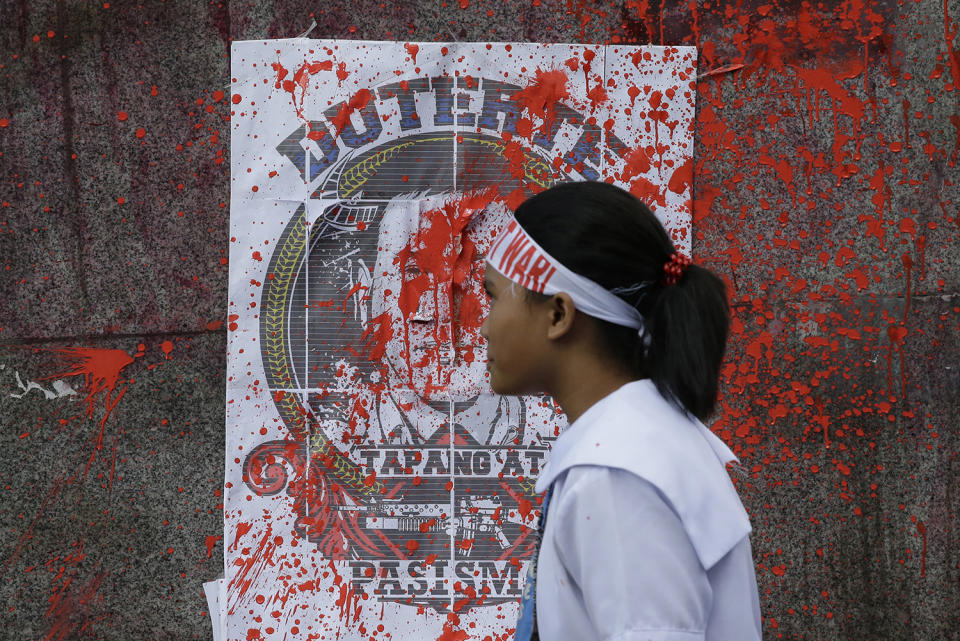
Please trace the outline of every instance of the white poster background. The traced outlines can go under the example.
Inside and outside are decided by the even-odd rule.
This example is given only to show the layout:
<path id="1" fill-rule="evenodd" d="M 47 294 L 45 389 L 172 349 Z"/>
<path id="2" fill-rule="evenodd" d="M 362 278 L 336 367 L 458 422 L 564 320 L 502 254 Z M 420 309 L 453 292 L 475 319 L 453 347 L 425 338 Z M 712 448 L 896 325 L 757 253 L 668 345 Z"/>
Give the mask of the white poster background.
<path id="1" fill-rule="evenodd" d="M 450 387 L 404 385 L 394 363 L 398 331 L 413 337 L 429 315 L 440 337 L 448 326 L 456 334 L 457 296 L 434 281 L 415 313 L 394 321 L 390 343 L 365 353 L 373 320 L 391 294 L 386 253 L 393 233 L 427 236 L 445 202 L 456 210 L 486 185 L 501 185 L 499 194 L 476 219 L 488 221 L 462 237 L 479 252 L 512 207 L 533 192 L 515 186 L 587 179 L 607 180 L 631 190 L 651 205 L 683 251 L 689 253 L 696 53 L 693 48 L 476 43 L 401 43 L 295 39 L 235 42 L 232 49 L 231 227 L 224 548 L 225 577 L 212 592 L 211 619 L 223 639 L 511 638 L 538 513 L 531 483 L 564 422 L 548 398 L 504 399 L 468 384 L 477 376 L 462 358 L 483 359 L 483 348 L 471 325 L 477 352 L 451 347 Z M 473 296 L 470 282 L 463 282 L 460 297 Z M 343 456 L 328 457 L 331 442 Z"/>

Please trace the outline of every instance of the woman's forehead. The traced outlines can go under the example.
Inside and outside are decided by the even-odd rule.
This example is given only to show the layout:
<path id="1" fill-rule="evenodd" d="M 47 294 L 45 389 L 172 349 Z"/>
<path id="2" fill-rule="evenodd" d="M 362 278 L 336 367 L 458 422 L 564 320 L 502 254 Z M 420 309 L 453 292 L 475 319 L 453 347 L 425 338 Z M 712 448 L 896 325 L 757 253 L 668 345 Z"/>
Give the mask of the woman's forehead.
<path id="1" fill-rule="evenodd" d="M 485 283 L 491 286 L 501 286 L 505 283 L 511 282 L 498 271 L 486 260 L 484 260 L 484 269 L 483 276 Z"/>

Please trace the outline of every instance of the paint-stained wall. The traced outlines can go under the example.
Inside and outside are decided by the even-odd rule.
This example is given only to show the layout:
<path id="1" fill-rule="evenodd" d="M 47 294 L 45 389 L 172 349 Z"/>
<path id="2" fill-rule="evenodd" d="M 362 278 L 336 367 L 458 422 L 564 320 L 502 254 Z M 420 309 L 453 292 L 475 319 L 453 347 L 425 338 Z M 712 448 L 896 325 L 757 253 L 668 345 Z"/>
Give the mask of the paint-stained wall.
<path id="1" fill-rule="evenodd" d="M 0 425 L 5 461 L 0 467 L 0 587 L 4 639 L 210 638 L 209 620 L 200 584 L 221 573 L 224 385 L 227 316 L 229 40 L 296 36 L 317 21 L 311 37 L 364 39 L 696 44 L 700 49 L 694 180 L 694 256 L 728 279 L 735 316 L 715 431 L 736 449 L 747 470 L 737 482 L 751 517 L 765 634 L 768 639 L 955 639 L 960 575 L 957 462 L 960 371 L 960 7 L 946 0 L 622 2 L 459 0 L 450 2 L 365 3 L 24 2 L 5 6 L 0 43 Z"/>

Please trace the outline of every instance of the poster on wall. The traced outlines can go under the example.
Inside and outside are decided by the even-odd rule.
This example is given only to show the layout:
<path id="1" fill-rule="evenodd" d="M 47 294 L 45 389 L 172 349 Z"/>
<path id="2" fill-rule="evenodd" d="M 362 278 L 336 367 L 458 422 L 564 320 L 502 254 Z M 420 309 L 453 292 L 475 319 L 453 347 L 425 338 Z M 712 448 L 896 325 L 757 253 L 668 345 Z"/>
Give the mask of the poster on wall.
<path id="1" fill-rule="evenodd" d="M 214 636 L 223 639 L 511 639 L 526 566 L 534 550 L 539 504 L 533 486 L 565 421 L 550 398 L 496 396 L 488 388 L 480 326 L 488 305 L 483 290 L 484 255 L 517 204 L 560 181 L 607 180 L 628 189 L 651 205 L 683 251 L 689 252 L 696 52 L 694 48 L 504 43 L 407 43 L 294 39 L 232 43 L 231 220 L 224 524 L 224 578 L 209 587 Z"/>

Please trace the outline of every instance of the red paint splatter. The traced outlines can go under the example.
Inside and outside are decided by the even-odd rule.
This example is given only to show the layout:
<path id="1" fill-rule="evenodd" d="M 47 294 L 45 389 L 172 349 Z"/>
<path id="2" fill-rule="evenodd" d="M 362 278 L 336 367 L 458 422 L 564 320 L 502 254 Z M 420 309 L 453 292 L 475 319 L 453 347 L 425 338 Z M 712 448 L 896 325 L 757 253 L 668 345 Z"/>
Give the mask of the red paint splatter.
<path id="1" fill-rule="evenodd" d="M 227 587 L 232 602 L 228 604 L 228 614 L 233 614 L 237 606 L 242 604 L 250 587 L 254 584 L 261 573 L 269 566 L 275 565 L 274 554 L 278 546 L 283 540 L 279 537 L 274 537 L 272 533 L 272 525 L 268 523 L 266 530 L 260 539 L 256 549 L 251 554 L 235 559 L 234 564 L 240 569 L 235 572 Z"/>
<path id="2" fill-rule="evenodd" d="M 362 88 L 355 94 L 339 109 L 337 113 L 331 120 L 336 129 L 335 137 L 339 137 L 343 129 L 349 121 L 349 117 L 354 111 L 362 109 L 367 106 L 372 96 L 370 89 Z"/>
<path id="3" fill-rule="evenodd" d="M 673 192 L 681 195 L 687 191 L 687 189 L 691 187 L 693 178 L 693 163 L 692 158 L 688 158 L 684 163 L 675 169 L 668 183 L 668 189 Z"/>
<path id="4" fill-rule="evenodd" d="M 173 343 L 168 340 L 162 342 L 160 347 L 164 354 L 167 359 L 169 359 L 171 354 L 173 350 Z"/>
<path id="5" fill-rule="evenodd" d="M 216 545 L 218 541 L 222 540 L 222 535 L 211 535 L 205 537 L 205 543 L 207 551 L 206 558 L 211 558 L 213 550 Z"/>
<path id="6" fill-rule="evenodd" d="M 447 621 L 443 625 L 443 632 L 438 636 L 436 641 L 464 641 L 470 637 L 466 631 L 458 629 L 459 621 L 459 617 L 454 613 L 449 613 Z"/>
<path id="7" fill-rule="evenodd" d="M 294 72 L 292 79 L 286 79 L 291 72 L 278 62 L 270 64 L 276 74 L 274 87 L 289 93 L 296 112 L 301 119 L 306 121 L 303 111 L 303 104 L 310 77 L 322 71 L 332 71 L 332 60 L 305 62 Z M 232 99 L 234 104 L 238 104 L 241 99 L 239 95 L 235 94 Z"/>
<path id="8" fill-rule="evenodd" d="M 100 425 L 102 429 L 112 411 L 126 392 L 125 384 L 114 397 L 121 371 L 134 361 L 133 357 L 123 350 L 116 349 L 78 348 L 59 348 L 47 350 L 58 354 L 67 368 L 39 380 L 49 380 L 84 375 L 88 393 L 84 400 L 88 406 L 88 418 L 92 418 L 97 397 L 105 391 L 105 412 Z"/>
<path id="9" fill-rule="evenodd" d="M 517 93 L 513 94 L 512 99 L 517 101 L 532 114 L 540 117 L 543 121 L 542 131 L 546 134 L 552 127 L 555 120 L 555 109 L 558 102 L 570 96 L 567 87 L 568 78 L 562 70 L 543 71 L 537 68 L 534 82 Z"/>
<path id="10" fill-rule="evenodd" d="M 336 73 L 338 80 L 338 84 L 343 82 L 351 74 L 346 69 L 346 65 L 344 62 L 340 62 L 337 68 Z"/>
<path id="11" fill-rule="evenodd" d="M 417 61 L 417 57 L 419 50 L 419 46 L 416 44 L 410 43 L 405 44 L 405 48 L 408 53 L 411 57 L 411 58 L 415 65 Z"/>
<path id="12" fill-rule="evenodd" d="M 591 104 L 591 109 L 597 109 L 600 105 L 608 100 L 608 95 L 604 88 L 598 84 L 591 89 L 587 94 L 587 97 Z"/>

